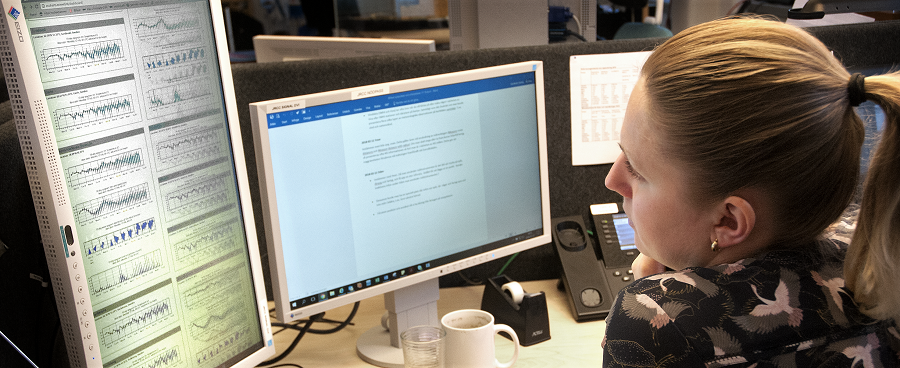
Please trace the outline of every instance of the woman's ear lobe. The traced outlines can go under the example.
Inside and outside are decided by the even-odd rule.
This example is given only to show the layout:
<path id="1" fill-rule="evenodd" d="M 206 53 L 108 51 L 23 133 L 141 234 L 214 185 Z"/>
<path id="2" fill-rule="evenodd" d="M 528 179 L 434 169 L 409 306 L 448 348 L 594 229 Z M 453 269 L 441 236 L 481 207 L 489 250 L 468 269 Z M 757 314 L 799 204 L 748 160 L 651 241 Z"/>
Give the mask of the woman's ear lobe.
<path id="1" fill-rule="evenodd" d="M 718 222 L 714 228 L 716 238 L 720 248 L 726 248 L 729 246 L 740 243 L 746 240 L 754 229 L 756 225 L 756 211 L 752 204 L 744 198 L 737 196 L 731 196 L 722 201 Z"/>

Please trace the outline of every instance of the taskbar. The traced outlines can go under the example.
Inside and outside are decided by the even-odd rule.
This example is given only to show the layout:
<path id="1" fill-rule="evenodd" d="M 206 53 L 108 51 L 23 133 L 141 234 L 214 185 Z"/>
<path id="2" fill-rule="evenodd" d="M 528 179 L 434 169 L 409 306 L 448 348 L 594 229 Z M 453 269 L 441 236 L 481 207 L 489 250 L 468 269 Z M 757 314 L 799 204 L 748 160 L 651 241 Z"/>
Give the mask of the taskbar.
<path id="1" fill-rule="evenodd" d="M 291 309 L 301 308 L 364 289 L 397 279 L 432 268 L 432 262 L 427 262 L 418 265 L 387 273 L 351 284 L 292 301 L 290 303 Z"/>

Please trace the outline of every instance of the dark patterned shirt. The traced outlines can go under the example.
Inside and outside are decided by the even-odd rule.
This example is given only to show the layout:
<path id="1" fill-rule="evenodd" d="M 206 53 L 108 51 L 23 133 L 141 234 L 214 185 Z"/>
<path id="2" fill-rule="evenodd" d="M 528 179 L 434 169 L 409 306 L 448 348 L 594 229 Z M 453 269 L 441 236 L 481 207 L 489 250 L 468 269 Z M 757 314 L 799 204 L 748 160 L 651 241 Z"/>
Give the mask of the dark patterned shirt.
<path id="1" fill-rule="evenodd" d="M 799 249 L 773 251 L 760 257 L 709 268 L 693 268 L 650 276 L 638 280 L 620 292 L 607 321 L 606 335 L 603 341 L 605 367 L 726 367 L 898 367 L 900 334 L 892 323 L 875 321 L 863 315 L 844 286 L 842 271 L 844 248 L 829 241 Z"/>

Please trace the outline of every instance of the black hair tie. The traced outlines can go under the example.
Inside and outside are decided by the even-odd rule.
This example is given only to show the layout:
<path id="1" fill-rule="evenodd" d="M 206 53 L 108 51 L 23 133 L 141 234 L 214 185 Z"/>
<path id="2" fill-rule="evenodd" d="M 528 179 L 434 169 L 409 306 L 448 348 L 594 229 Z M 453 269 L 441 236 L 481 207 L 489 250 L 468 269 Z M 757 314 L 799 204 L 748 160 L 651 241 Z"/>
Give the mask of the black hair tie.
<path id="1" fill-rule="evenodd" d="M 848 84 L 848 97 L 850 105 L 854 107 L 858 106 L 867 100 L 866 96 L 864 79 L 865 81 L 865 76 L 859 73 L 855 73 L 851 75 Z"/>

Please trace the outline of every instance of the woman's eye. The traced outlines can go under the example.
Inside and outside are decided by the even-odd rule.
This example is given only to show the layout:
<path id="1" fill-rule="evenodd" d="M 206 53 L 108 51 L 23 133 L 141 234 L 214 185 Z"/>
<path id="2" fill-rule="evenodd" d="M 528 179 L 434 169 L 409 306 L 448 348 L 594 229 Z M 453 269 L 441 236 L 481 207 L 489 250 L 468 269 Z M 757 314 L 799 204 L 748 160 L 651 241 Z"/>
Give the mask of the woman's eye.
<path id="1" fill-rule="evenodd" d="M 639 175 L 628 160 L 627 159 L 624 163 L 625 163 L 626 170 L 628 171 L 630 175 L 636 179 L 641 179 L 640 173 Z"/>

